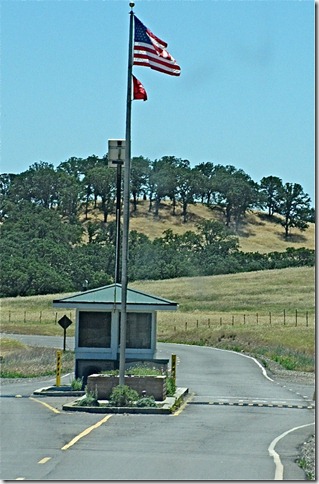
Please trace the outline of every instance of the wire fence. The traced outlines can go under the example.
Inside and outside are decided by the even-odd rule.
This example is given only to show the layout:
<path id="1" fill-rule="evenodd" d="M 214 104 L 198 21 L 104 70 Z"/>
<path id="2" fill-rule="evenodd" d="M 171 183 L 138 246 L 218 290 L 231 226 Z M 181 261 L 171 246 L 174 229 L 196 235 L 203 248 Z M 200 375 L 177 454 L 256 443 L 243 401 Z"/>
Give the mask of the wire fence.
<path id="1" fill-rule="evenodd" d="M 59 310 L 40 310 L 42 311 L 15 310 L 1 311 L 1 323 L 24 324 L 57 324 L 60 318 L 66 315 L 74 322 L 75 320 L 75 311 L 67 311 L 64 309 Z"/>
<path id="2" fill-rule="evenodd" d="M 279 313 L 271 312 L 263 312 L 235 314 L 225 313 L 221 315 L 214 315 L 210 317 L 202 318 L 187 317 L 187 316 L 184 312 L 182 321 L 180 318 L 178 322 L 175 318 L 173 324 L 174 332 L 184 330 L 182 331 L 192 330 L 198 328 L 213 328 L 227 326 L 259 326 L 304 327 L 314 328 L 315 324 L 315 315 L 313 311 L 297 310 L 292 311 L 285 310 Z"/>
<path id="3" fill-rule="evenodd" d="M 180 329 L 187 330 L 196 327 L 226 326 L 245 325 L 270 325 L 314 327 L 315 323 L 315 315 L 313 310 L 296 310 L 284 310 L 281 312 L 261 312 L 251 313 L 253 312 L 231 314 L 231 313 L 216 314 L 209 317 L 202 317 L 194 318 L 194 315 L 188 317 L 188 313 L 180 313 L 179 318 L 170 318 L 174 325 L 175 330 Z M 74 324 L 75 320 L 75 311 L 67 311 L 62 309 L 60 310 L 44 310 L 40 311 L 16 310 L 1 311 L 1 324 L 57 324 L 60 318 L 65 315 L 69 317 Z"/>

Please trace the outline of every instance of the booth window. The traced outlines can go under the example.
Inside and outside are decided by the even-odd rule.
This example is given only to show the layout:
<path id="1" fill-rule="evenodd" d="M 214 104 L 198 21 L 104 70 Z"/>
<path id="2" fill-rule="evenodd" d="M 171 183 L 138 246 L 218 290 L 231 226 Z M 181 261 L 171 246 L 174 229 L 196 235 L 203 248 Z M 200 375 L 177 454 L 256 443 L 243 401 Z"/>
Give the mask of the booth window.
<path id="1" fill-rule="evenodd" d="M 79 347 L 104 348 L 110 348 L 111 344 L 111 312 L 90 312 L 80 311 L 79 316 Z"/>
<path id="2" fill-rule="evenodd" d="M 127 327 L 126 331 L 127 333 L 126 344 L 127 348 L 147 349 L 151 348 L 151 325 L 152 317 L 151 313 L 127 313 Z"/>

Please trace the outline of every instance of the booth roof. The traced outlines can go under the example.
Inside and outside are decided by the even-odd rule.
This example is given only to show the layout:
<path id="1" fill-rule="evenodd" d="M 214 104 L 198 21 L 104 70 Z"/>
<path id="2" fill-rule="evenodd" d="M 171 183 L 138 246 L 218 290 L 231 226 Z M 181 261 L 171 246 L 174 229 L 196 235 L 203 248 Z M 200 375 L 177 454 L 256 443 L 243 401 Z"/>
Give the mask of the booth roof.
<path id="1" fill-rule="evenodd" d="M 78 294 L 57 300 L 53 300 L 53 306 L 56 307 L 82 308 L 90 306 L 90 307 L 99 306 L 104 309 L 109 309 L 113 308 L 120 309 L 122 292 L 121 284 L 118 283 L 82 292 Z M 178 306 L 176 302 L 155 296 L 147 294 L 137 290 L 128 288 L 127 291 L 127 309 L 141 307 L 153 310 L 176 310 Z"/>

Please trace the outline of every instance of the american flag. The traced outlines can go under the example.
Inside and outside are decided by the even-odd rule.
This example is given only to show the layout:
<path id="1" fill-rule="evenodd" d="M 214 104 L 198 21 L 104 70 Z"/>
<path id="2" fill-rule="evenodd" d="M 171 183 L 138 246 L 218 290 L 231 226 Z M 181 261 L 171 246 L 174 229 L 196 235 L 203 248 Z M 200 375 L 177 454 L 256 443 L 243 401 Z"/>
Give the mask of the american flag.
<path id="1" fill-rule="evenodd" d="M 174 58 L 166 51 L 167 43 L 157 37 L 134 15 L 135 24 L 134 43 L 134 57 L 133 64 L 136 65 L 149 67 L 153 69 L 170 75 L 179 76 L 181 71 Z"/>

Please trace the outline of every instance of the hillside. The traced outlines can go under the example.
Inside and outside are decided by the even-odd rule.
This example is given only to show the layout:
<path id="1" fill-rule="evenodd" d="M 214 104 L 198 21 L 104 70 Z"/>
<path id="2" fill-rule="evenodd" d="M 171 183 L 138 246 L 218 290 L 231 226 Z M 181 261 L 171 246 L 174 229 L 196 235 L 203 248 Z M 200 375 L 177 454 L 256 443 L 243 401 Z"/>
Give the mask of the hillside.
<path id="1" fill-rule="evenodd" d="M 249 213 L 246 217 L 238 233 L 240 246 L 240 250 L 247 252 L 255 252 L 266 253 L 274 251 L 283 252 L 287 247 L 315 249 L 315 224 L 311 223 L 306 231 L 302 232 L 298 229 L 292 229 L 291 235 L 288 240 L 285 240 L 283 227 L 279 224 L 279 217 L 274 217 L 274 221 L 270 221 L 265 213 L 255 211 Z M 170 229 L 175 233 L 180 235 L 189 230 L 196 231 L 196 224 L 203 219 L 216 220 L 222 220 L 222 216 L 221 211 L 215 208 L 211 209 L 206 206 L 199 203 L 188 206 L 189 215 L 187 224 L 183 223 L 180 205 L 176 209 L 176 215 L 172 216 L 172 210 L 170 202 L 163 202 L 160 207 L 159 216 L 155 217 L 153 213 L 148 211 L 149 201 L 139 201 L 137 211 L 131 213 L 130 222 L 130 230 L 135 230 L 146 235 L 152 240 L 157 237 L 161 237 L 166 229 Z M 89 211 L 89 217 L 88 221 L 102 221 L 103 217 L 102 212 L 98 209 Z M 110 216 L 108 220 L 110 221 L 114 220 L 114 216 Z M 83 216 L 82 218 L 83 223 L 86 224 Z"/>
<path id="2" fill-rule="evenodd" d="M 178 311 L 172 313 L 168 311 L 159 312 L 158 317 L 160 331 L 177 326 L 184 328 L 187 320 L 189 329 L 199 323 L 207 325 L 208 317 L 217 330 L 223 317 L 223 324 L 232 324 L 232 316 L 236 316 L 235 322 L 243 328 L 243 315 L 246 315 L 247 330 L 252 324 L 255 332 L 266 325 L 271 335 L 277 325 L 287 336 L 287 325 L 296 328 L 296 341 L 301 345 L 301 328 L 306 328 L 309 324 L 309 336 L 313 337 L 315 309 L 314 287 L 315 271 L 313 267 L 298 267 L 277 270 L 195 277 L 183 277 L 175 279 L 152 281 L 137 281 L 128 284 L 131 288 L 176 301 L 179 305 Z M 34 296 L 2 298 L 2 332 L 12 333 L 61 335 L 61 327 L 55 322 L 66 313 L 74 321 L 74 310 L 52 309 L 52 300 L 66 297 L 75 293 L 59 293 Z M 69 335 L 74 335 L 74 324 L 68 330 Z M 269 315 L 270 311 L 272 316 L 272 326 L 269 325 Z M 298 330 L 296 326 L 296 310 L 298 310 Z M 286 328 L 284 328 L 284 311 L 286 316 Z M 258 312 L 258 324 L 255 318 Z"/>
<path id="3" fill-rule="evenodd" d="M 166 280 L 151 280 L 130 282 L 129 287 L 178 302 L 180 311 L 185 312 L 193 311 L 198 312 L 232 312 L 245 311 L 254 313 L 258 310 L 268 311 L 273 310 L 281 311 L 285 308 L 293 310 L 297 307 L 303 310 L 314 310 L 314 293 L 315 271 L 314 267 L 296 267 L 276 270 L 246 272 L 234 274 L 226 274 L 210 276 L 184 277 Z M 18 297 L 6 297 L 1 299 L 1 304 L 3 319 L 3 325 L 6 321 L 6 312 L 10 310 L 20 312 L 22 316 L 24 311 L 32 312 L 49 311 L 55 312 L 52 307 L 52 299 L 61 299 L 78 293 L 74 292 Z M 245 292 L 241 291 L 244 286 Z M 61 312 L 65 312 L 64 308 Z M 171 317 L 171 313 L 167 316 Z"/>
<path id="4" fill-rule="evenodd" d="M 180 311 L 197 313 L 206 312 L 211 314 L 215 313 L 230 312 L 236 313 L 240 312 L 273 311 L 278 313 L 286 309 L 293 310 L 297 308 L 303 311 L 307 310 L 314 311 L 314 288 L 315 270 L 312 266 L 274 270 L 258 271 L 210 276 L 192 277 L 183 277 L 169 280 L 149 281 L 137 281 L 129 285 L 139 290 L 152 293 L 168 299 L 178 301 Z M 168 318 L 173 317 L 168 314 Z"/>

